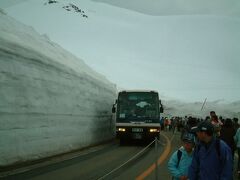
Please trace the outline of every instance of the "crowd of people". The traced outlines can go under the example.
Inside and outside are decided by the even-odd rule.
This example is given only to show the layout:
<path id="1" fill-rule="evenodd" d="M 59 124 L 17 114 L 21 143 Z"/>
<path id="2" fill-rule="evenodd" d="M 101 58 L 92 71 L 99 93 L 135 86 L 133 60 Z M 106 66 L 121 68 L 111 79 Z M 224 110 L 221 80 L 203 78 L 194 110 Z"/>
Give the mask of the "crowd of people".
<path id="1" fill-rule="evenodd" d="M 183 118 L 177 117 L 169 119 L 167 118 L 163 118 L 162 125 L 163 125 L 162 129 L 166 131 L 177 131 L 181 132 L 181 136 L 182 146 L 171 155 L 168 164 L 168 168 L 174 180 L 233 180 L 233 175 L 236 170 L 240 179 L 240 129 L 237 118 L 230 119 L 230 118 L 223 119 L 222 117 L 218 117 L 214 111 L 211 111 L 209 115 L 204 119 L 199 119 L 192 117 L 185 117 Z M 234 154 L 237 150 L 238 158 L 234 160 Z M 236 169 L 234 167 L 234 161 L 238 161 Z"/>

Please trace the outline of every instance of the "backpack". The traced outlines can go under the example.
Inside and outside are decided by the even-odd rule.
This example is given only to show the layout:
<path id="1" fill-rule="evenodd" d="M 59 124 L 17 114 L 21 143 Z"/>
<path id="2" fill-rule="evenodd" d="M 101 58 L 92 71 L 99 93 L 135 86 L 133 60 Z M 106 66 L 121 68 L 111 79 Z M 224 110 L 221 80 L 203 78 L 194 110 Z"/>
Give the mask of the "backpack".
<path id="1" fill-rule="evenodd" d="M 182 154 L 182 151 L 179 149 L 178 148 L 177 155 L 178 161 L 177 162 L 177 166 L 176 167 L 178 168 L 181 158 Z M 172 180 L 175 178 L 173 177 L 172 177 Z"/>
<path id="2" fill-rule="evenodd" d="M 181 158 L 182 154 L 182 150 L 181 152 L 178 148 L 177 155 L 178 161 L 177 162 L 177 166 L 176 167 L 178 168 Z"/>

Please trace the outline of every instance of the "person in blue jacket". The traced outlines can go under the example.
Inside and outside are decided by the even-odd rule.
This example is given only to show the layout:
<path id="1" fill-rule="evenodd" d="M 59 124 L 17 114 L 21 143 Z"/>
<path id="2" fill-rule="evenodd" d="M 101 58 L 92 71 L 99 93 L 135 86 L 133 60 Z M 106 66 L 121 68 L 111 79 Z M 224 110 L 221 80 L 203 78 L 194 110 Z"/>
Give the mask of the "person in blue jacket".
<path id="1" fill-rule="evenodd" d="M 194 146 L 195 142 L 195 138 L 193 134 L 189 133 L 185 133 L 183 136 L 182 140 L 183 142 L 183 146 L 181 146 L 178 150 L 173 153 L 168 162 L 168 169 L 170 172 L 173 178 L 171 179 L 176 180 L 186 180 L 189 178 L 187 177 L 189 165 L 191 164 L 192 158 L 192 153 Z"/>
<path id="2" fill-rule="evenodd" d="M 223 141 L 214 136 L 214 128 L 210 121 L 203 121 L 198 124 L 198 126 L 192 129 L 197 135 L 199 141 L 194 150 L 192 162 L 189 168 L 188 175 L 189 180 L 233 180 L 233 163 L 231 150 L 229 146 Z"/>

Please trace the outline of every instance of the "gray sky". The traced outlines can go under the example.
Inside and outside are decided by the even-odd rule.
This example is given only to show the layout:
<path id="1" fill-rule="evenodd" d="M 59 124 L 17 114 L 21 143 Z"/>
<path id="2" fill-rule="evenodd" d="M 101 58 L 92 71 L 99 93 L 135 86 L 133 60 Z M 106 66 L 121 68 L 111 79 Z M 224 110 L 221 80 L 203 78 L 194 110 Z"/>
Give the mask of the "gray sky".
<path id="1" fill-rule="evenodd" d="M 19 3 L 26 1 L 27 0 L 1 0 L 0 3 L 0 8 L 7 8 L 18 4 Z"/>
<path id="2" fill-rule="evenodd" d="M 120 0 L 122 1 L 116 0 L 94 0 L 92 1 L 105 3 L 124 8 L 136 11 L 142 13 L 156 16 L 177 15 L 218 15 L 223 16 L 221 15 L 236 16 L 240 16 L 240 2 L 237 0 L 166 0 L 151 0 L 145 1 L 147 0 Z"/>

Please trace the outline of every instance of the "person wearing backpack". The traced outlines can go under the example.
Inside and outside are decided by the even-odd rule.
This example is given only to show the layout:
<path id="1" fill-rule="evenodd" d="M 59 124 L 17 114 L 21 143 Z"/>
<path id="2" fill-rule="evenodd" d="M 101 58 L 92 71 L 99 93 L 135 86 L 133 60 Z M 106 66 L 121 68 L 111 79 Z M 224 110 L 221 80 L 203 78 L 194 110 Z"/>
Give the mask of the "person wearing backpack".
<path id="1" fill-rule="evenodd" d="M 233 180 L 233 166 L 232 155 L 230 147 L 222 140 L 221 140 L 214 135 L 214 127 L 211 122 L 207 121 L 203 121 L 198 124 L 198 126 L 192 129 L 196 134 L 199 141 L 194 150 L 193 155 L 192 162 L 189 168 L 188 172 L 188 176 L 190 180 Z"/>
<path id="2" fill-rule="evenodd" d="M 168 162 L 168 168 L 170 172 L 173 177 L 172 179 L 175 180 L 186 180 L 189 178 L 187 177 L 189 165 L 191 164 L 192 158 L 192 153 L 194 146 L 195 142 L 195 138 L 193 134 L 189 133 L 185 133 L 182 138 L 183 144 L 178 150 L 173 153 Z"/>

